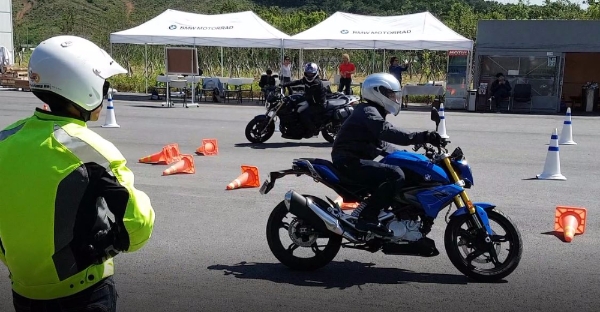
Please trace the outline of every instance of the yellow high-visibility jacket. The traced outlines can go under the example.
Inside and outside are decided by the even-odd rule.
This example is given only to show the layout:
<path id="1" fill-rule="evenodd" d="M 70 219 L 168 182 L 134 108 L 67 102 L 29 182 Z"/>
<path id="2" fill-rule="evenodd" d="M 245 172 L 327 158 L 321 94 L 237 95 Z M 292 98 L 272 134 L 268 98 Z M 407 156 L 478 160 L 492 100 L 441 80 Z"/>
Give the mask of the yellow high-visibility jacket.
<path id="1" fill-rule="evenodd" d="M 37 109 L 31 117 L 19 121 L 0 131 L 0 260 L 9 268 L 13 291 L 30 299 L 54 299 L 75 294 L 114 274 L 113 258 L 109 259 L 98 265 L 86 260 L 85 246 L 93 235 L 111 217 L 121 230 L 119 244 L 122 252 L 135 252 L 148 242 L 153 230 L 155 214 L 147 194 L 134 188 L 134 175 L 126 166 L 126 160 L 115 146 L 88 128 L 83 121 Z M 97 204 L 104 201 L 105 206 Z"/>

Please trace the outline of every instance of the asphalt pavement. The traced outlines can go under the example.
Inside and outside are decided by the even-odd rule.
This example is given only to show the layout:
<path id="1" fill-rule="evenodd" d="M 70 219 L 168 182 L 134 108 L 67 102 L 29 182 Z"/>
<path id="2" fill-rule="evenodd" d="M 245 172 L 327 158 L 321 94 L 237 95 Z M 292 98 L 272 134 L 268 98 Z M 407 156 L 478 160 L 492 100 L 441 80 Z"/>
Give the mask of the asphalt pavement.
<path id="1" fill-rule="evenodd" d="M 244 129 L 253 116 L 264 112 L 263 106 L 204 103 L 199 107 L 162 107 L 159 100 L 147 102 L 115 100 L 115 111 L 120 128 L 102 128 L 106 110 L 99 121 L 90 123 L 89 127 L 116 145 L 127 159 L 129 168 L 135 173 L 135 186 L 149 195 L 156 213 L 155 229 L 150 242 L 140 252 L 119 255 L 115 261 L 119 311 L 282 311 L 286 310 L 339 311 L 568 311 L 597 311 L 600 300 L 600 217 L 598 201 L 600 192 L 599 142 L 600 117 L 573 117 L 574 146 L 560 146 L 561 169 L 567 181 L 530 180 L 542 172 L 552 131 L 562 129 L 564 115 L 538 115 L 484 114 L 455 111 L 446 111 L 446 126 L 452 142 L 450 148 L 461 146 L 473 170 L 475 186 L 468 192 L 473 200 L 494 203 L 516 223 L 523 236 L 524 251 L 520 267 L 502 282 L 491 284 L 476 283 L 463 276 L 449 261 L 443 248 L 444 209 L 429 236 L 436 241 L 441 254 L 432 258 L 382 255 L 342 248 L 335 260 L 326 267 L 311 273 L 292 272 L 277 262 L 268 247 L 265 236 L 266 221 L 273 208 L 290 188 L 306 193 L 336 198 L 332 191 L 306 177 L 289 176 L 278 181 L 272 192 L 262 196 L 255 187 L 228 191 L 224 188 L 240 174 L 240 164 L 258 166 L 262 182 L 270 171 L 290 168 L 293 158 L 314 157 L 329 159 L 330 145 L 321 137 L 300 141 L 284 140 L 278 132 L 265 144 L 256 147 L 245 140 Z M 219 156 L 194 156 L 196 174 L 160 176 L 167 165 L 138 164 L 138 158 L 160 151 L 165 144 L 178 143 L 182 153 L 193 154 L 203 138 L 218 139 Z M 588 212 L 586 233 L 567 243 L 552 234 L 556 205 L 586 207 Z M 30 92 L 0 91 L 0 128 L 31 115 L 34 108 L 43 106 Z M 435 129 L 428 111 L 408 110 L 388 119 L 399 127 L 413 131 Z M 0 266 L 0 311 L 13 311 L 7 268 Z"/>

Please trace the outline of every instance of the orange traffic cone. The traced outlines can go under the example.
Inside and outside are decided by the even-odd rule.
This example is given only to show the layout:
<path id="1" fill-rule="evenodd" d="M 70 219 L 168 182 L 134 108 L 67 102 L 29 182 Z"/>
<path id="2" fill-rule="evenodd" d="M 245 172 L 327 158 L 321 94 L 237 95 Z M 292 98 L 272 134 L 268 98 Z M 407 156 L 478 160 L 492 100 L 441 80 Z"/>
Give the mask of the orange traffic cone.
<path id="1" fill-rule="evenodd" d="M 175 143 L 164 146 L 160 152 L 147 156 L 140 158 L 139 161 L 141 163 L 162 163 L 167 165 L 180 160 L 180 153 L 179 148 L 177 143 Z"/>
<path id="2" fill-rule="evenodd" d="M 585 232 L 586 222 L 586 215 L 587 213 L 585 208 L 574 207 L 564 206 L 557 206 L 555 213 L 555 219 L 554 230 L 558 232 L 564 232 L 564 238 L 566 242 L 571 242 L 573 238 L 576 234 L 582 234 Z"/>
<path id="3" fill-rule="evenodd" d="M 193 155 L 185 154 L 179 156 L 182 158 L 170 167 L 163 171 L 162 175 L 164 176 L 179 173 L 185 173 L 194 174 L 195 172 L 195 167 Z"/>
<path id="4" fill-rule="evenodd" d="M 227 185 L 226 189 L 231 190 L 243 187 L 245 188 L 260 187 L 259 175 L 259 171 L 257 167 L 251 166 L 242 165 L 241 168 L 242 174 L 237 178 Z"/>
<path id="5" fill-rule="evenodd" d="M 342 210 L 353 210 L 357 208 L 359 204 L 358 202 L 344 202 L 343 198 L 340 195 L 334 202 L 338 204 Z"/>
<path id="6" fill-rule="evenodd" d="M 197 148 L 196 153 L 199 155 L 209 156 L 218 154 L 218 144 L 216 139 L 204 139 L 202 140 L 202 144 L 201 146 Z"/>

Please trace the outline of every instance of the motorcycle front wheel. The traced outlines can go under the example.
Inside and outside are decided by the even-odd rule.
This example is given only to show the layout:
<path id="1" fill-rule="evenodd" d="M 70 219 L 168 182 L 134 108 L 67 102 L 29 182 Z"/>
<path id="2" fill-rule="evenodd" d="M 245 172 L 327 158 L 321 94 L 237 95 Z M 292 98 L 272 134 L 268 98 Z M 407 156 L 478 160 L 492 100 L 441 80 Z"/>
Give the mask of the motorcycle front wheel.
<path id="1" fill-rule="evenodd" d="M 282 200 L 274 209 L 271 213 L 268 220 L 266 230 L 267 242 L 270 249 L 274 256 L 284 265 L 294 270 L 306 271 L 310 271 L 318 269 L 326 265 L 332 261 L 340 250 L 343 237 L 332 233 L 323 233 L 315 230 L 303 220 L 291 214 Z M 327 205 L 324 201 L 318 198 L 311 196 L 306 196 L 313 200 L 317 205 Z M 291 243 L 284 243 L 283 239 L 291 240 Z M 326 242 L 320 242 L 320 240 L 326 240 Z M 301 256 L 306 253 L 306 257 Z"/>
<path id="2" fill-rule="evenodd" d="M 248 141 L 252 143 L 263 143 L 270 139 L 273 134 L 275 130 L 275 125 L 273 121 L 267 125 L 269 120 L 267 116 L 263 115 L 259 115 L 252 119 L 247 125 L 245 131 L 245 135 Z M 267 127 L 264 132 L 265 127 Z"/>
<path id="3" fill-rule="evenodd" d="M 479 282 L 496 282 L 511 274 L 517 267 L 522 256 L 522 238 L 519 231 L 510 219 L 497 209 L 486 210 L 494 234 L 490 237 L 493 243 L 498 259 L 497 264 L 493 261 L 489 251 L 489 245 L 476 235 L 478 230 L 474 224 L 469 213 L 451 219 L 446 228 L 444 238 L 445 249 L 452 264 L 463 274 Z M 497 234 L 500 228 L 505 234 Z M 508 249 L 502 247 L 506 242 Z M 500 259 L 505 256 L 504 261 Z"/>

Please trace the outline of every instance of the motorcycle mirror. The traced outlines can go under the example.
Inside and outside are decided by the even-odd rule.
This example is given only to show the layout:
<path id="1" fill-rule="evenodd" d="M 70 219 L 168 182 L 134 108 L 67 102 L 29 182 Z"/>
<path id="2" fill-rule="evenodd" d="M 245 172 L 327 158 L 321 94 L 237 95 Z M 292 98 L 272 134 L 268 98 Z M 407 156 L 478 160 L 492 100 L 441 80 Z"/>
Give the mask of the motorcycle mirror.
<path id="1" fill-rule="evenodd" d="M 436 131 L 438 126 L 441 121 L 440 116 L 438 111 L 434 106 L 431 111 L 431 120 L 435 122 L 436 124 Z"/>

